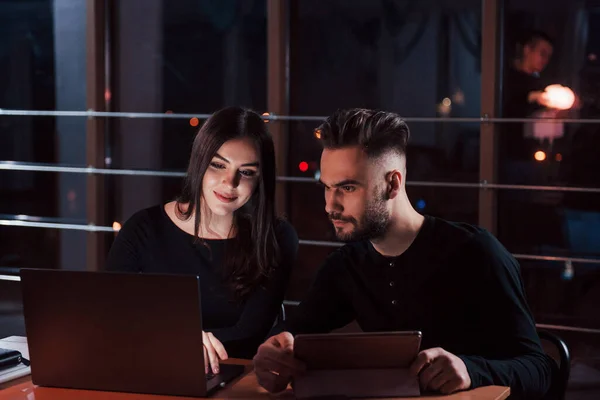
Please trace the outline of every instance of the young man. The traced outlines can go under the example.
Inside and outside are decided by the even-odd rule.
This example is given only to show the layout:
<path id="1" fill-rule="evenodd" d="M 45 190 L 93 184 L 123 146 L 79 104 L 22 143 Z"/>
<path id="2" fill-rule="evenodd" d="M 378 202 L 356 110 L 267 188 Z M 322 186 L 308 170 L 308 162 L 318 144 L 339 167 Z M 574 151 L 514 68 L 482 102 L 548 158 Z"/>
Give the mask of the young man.
<path id="1" fill-rule="evenodd" d="M 291 318 L 278 330 L 283 332 L 268 339 L 259 349 L 254 361 L 259 383 L 272 392 L 283 390 L 293 377 L 302 372 L 304 365 L 293 357 L 293 335 L 300 333 L 324 333 L 342 327 L 355 319 L 364 331 L 390 331 L 419 330 L 423 332 L 422 350 L 410 370 L 419 377 L 422 389 L 447 393 L 493 384 L 510 386 L 514 395 L 532 399 L 541 397 L 548 390 L 553 362 L 542 350 L 533 319 L 526 302 L 517 262 L 493 236 L 481 228 L 418 214 L 411 205 L 406 192 L 406 147 L 409 135 L 408 127 L 397 114 L 361 109 L 337 111 L 319 128 L 324 148 L 321 159 L 321 182 L 325 189 L 326 210 L 340 240 L 351 242 L 330 255 L 320 270 L 309 293 Z"/>

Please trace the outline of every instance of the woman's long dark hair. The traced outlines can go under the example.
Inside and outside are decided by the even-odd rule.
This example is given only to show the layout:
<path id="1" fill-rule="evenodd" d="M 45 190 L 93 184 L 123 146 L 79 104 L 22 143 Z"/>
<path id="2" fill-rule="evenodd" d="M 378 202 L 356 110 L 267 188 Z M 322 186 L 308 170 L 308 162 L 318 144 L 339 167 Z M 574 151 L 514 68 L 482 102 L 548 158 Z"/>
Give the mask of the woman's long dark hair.
<path id="1" fill-rule="evenodd" d="M 202 184 L 205 173 L 212 159 L 223 144 L 232 139 L 247 138 L 251 139 L 259 154 L 260 171 L 257 184 L 251 197 L 245 205 L 234 212 L 233 226 L 238 232 L 227 245 L 223 277 L 232 289 L 235 299 L 242 299 L 247 295 L 268 276 L 279 260 L 279 248 L 275 233 L 276 216 L 274 203 L 275 193 L 275 154 L 273 140 L 261 116 L 250 110 L 238 107 L 228 107 L 214 113 L 201 127 L 194 140 L 189 164 L 182 194 L 177 200 L 177 213 L 184 219 L 190 219 L 194 214 L 194 233 L 198 239 L 201 215 Z M 187 209 L 181 209 L 184 204 L 188 204 Z"/>

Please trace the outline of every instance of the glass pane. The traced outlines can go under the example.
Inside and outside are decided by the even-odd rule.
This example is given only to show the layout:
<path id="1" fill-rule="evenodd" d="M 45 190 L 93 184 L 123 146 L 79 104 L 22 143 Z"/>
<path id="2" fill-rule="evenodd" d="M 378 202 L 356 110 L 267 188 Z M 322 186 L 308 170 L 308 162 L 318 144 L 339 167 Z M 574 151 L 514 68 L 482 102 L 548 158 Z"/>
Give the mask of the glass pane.
<path id="1" fill-rule="evenodd" d="M 362 107 L 394 110 L 407 117 L 464 116 L 478 117 L 480 107 L 481 1 L 437 1 L 433 2 L 389 0 L 385 1 L 343 0 L 320 1 L 316 0 L 292 0 L 290 47 L 291 91 L 290 96 L 293 115 L 326 115 L 337 108 Z"/>
<path id="2" fill-rule="evenodd" d="M 552 121 L 559 118 L 580 119 L 594 119 L 600 116 L 598 98 L 598 57 L 600 34 L 597 23 L 599 15 L 595 2 L 534 1 L 520 2 L 512 0 L 505 2 L 504 21 L 503 77 L 501 94 L 502 116 L 510 118 L 538 118 L 538 120 L 498 124 L 499 140 L 499 181 L 511 185 L 521 185 L 600 188 L 598 174 L 600 155 L 598 124 Z M 600 259 L 600 243 L 597 232 L 600 228 L 600 205 L 598 193 L 528 190 L 513 188 L 498 191 L 498 237 L 511 251 L 522 254 Z M 600 277 L 598 264 L 520 259 L 521 269 L 530 306 L 538 323 L 576 327 L 599 328 L 600 324 L 596 307 L 600 298 Z M 556 332 L 570 345 L 572 361 L 572 381 L 588 380 L 587 384 L 598 386 L 599 348 L 598 335 L 560 330 Z"/>
<path id="3" fill-rule="evenodd" d="M 261 110 L 266 108 L 266 0 L 238 1 L 180 0 L 173 2 L 158 0 L 127 0 L 114 3 L 114 62 L 117 67 L 114 75 L 115 89 L 112 99 L 117 111 L 193 113 L 210 113 L 227 105 L 241 105 Z M 140 18 L 142 8 L 144 17 Z"/>
<path id="4" fill-rule="evenodd" d="M 591 23 L 599 17 L 596 9 L 584 2 L 521 2 L 511 1 L 507 4 L 505 22 L 505 57 L 502 106 L 504 118 L 595 118 L 599 116 L 594 86 L 598 84 L 596 50 L 600 35 Z M 600 151 L 597 145 L 596 124 L 567 123 L 547 121 L 535 121 L 523 123 L 504 123 L 499 126 L 500 138 L 499 178 L 501 183 L 528 185 L 549 185 L 600 188 L 596 165 L 600 159 Z M 499 235 L 502 241 L 514 251 L 555 255 L 587 256 L 595 258 L 600 256 L 600 242 L 591 239 L 592 234 L 600 225 L 600 205 L 597 194 L 520 190 L 501 190 L 499 197 Z M 569 107 L 556 103 L 561 97 L 548 85 L 562 85 L 571 89 L 576 101 Z M 512 223 L 515 219 L 521 221 L 519 225 Z"/>
<path id="5" fill-rule="evenodd" d="M 86 3 L 66 0 L 42 1 L 4 1 L 0 3 L 0 24 L 3 34 L 0 40 L 0 70 L 4 79 L 0 84 L 0 108 L 22 110 L 31 114 L 22 116 L 6 115 L 0 117 L 0 161 L 29 162 L 86 166 L 86 119 L 79 117 L 43 117 L 34 115 L 39 110 L 84 111 L 86 104 Z M 86 176 L 65 173 L 10 171 L 0 171 L 0 213 L 3 219 L 10 219 L 12 215 L 30 215 L 36 217 L 55 218 L 59 221 L 85 224 L 86 202 Z M 70 267 L 85 268 L 85 236 L 38 228 L 22 228 L 3 226 L 0 235 L 0 266 L 20 266 L 46 268 Z"/>

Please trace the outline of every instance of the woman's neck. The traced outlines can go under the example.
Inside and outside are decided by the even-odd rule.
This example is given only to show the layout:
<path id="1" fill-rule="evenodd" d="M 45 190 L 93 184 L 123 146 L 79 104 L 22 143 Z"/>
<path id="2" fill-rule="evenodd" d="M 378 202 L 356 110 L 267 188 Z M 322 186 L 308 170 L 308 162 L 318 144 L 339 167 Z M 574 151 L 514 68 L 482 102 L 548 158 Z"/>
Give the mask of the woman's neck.
<path id="1" fill-rule="evenodd" d="M 207 239 L 227 239 L 235 236 L 234 219 L 233 214 L 230 214 L 222 216 L 213 214 L 208 207 L 209 206 L 201 206 L 201 214 L 199 230 L 199 237 Z M 194 221 L 196 215 L 192 214 L 191 220 Z"/>
<path id="2" fill-rule="evenodd" d="M 201 214 L 198 232 L 198 237 L 206 239 L 225 239 L 233 237 L 237 234 L 234 225 L 233 214 L 225 216 L 215 215 L 208 210 L 204 210 Z M 172 220 L 180 229 L 191 235 L 195 235 L 195 211 L 193 211 L 188 219 L 185 219 L 182 214 L 187 211 L 190 206 L 189 204 L 172 202 L 165 207 L 168 215 L 173 215 Z"/>

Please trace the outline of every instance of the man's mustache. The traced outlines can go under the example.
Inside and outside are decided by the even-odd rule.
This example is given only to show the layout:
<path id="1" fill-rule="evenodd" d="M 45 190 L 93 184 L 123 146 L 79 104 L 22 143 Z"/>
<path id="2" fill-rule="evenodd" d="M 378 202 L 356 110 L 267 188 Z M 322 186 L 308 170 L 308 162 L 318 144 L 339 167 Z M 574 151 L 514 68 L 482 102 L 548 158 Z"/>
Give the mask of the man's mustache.
<path id="1" fill-rule="evenodd" d="M 329 220 L 333 222 L 334 221 L 340 221 L 354 223 L 355 221 L 356 220 L 352 217 L 348 217 L 344 216 L 340 213 L 329 213 L 328 216 Z"/>

